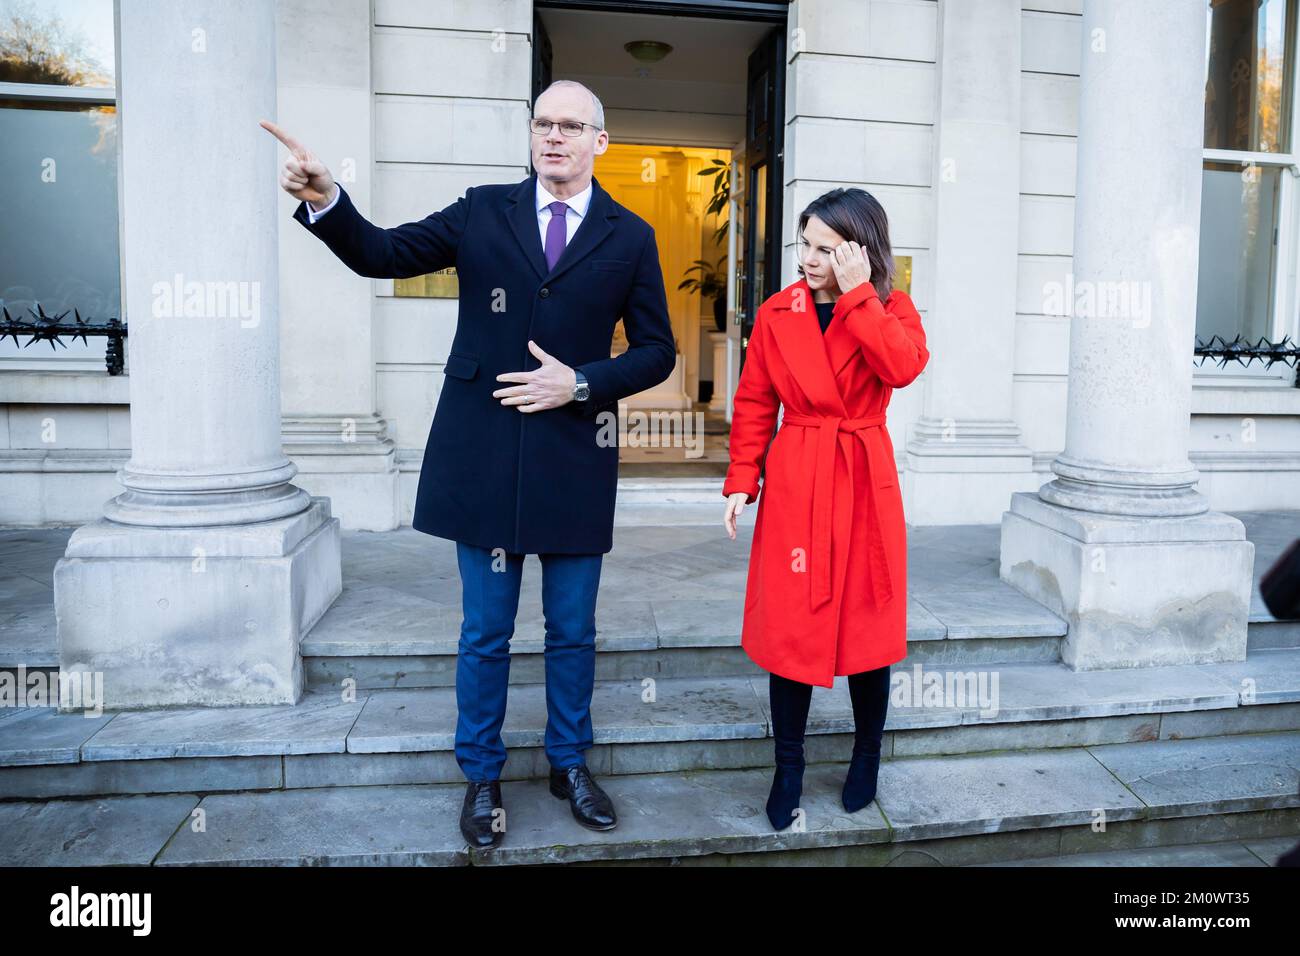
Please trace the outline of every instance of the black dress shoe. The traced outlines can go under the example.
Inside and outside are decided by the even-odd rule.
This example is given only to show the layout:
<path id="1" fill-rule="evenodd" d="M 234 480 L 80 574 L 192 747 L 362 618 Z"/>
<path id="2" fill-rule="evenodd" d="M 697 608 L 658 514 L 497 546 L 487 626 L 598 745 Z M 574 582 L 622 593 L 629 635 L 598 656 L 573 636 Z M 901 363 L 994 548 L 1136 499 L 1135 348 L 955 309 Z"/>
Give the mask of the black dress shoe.
<path id="1" fill-rule="evenodd" d="M 502 807 L 502 801 L 499 780 L 486 781 L 470 781 L 467 786 L 460 817 L 460 829 L 468 844 L 473 848 L 486 849 L 497 846 L 500 842 L 504 831 L 493 827 L 495 810 Z"/>
<path id="2" fill-rule="evenodd" d="M 579 764 L 564 770 L 550 769 L 550 792 L 555 797 L 569 800 L 573 816 L 582 826 L 595 830 L 610 830 L 617 826 L 617 820 L 611 799 L 594 780 L 585 764 Z"/>

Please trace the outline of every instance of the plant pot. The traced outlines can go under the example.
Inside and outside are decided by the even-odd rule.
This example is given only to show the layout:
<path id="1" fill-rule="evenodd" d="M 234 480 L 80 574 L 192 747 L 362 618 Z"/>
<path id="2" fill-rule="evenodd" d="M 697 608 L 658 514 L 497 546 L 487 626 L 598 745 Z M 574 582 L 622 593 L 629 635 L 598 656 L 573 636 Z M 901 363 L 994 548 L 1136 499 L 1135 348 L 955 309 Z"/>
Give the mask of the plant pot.
<path id="1" fill-rule="evenodd" d="M 726 302 L 725 297 L 719 296 L 713 300 L 713 309 L 716 331 L 721 332 L 726 332 Z"/>

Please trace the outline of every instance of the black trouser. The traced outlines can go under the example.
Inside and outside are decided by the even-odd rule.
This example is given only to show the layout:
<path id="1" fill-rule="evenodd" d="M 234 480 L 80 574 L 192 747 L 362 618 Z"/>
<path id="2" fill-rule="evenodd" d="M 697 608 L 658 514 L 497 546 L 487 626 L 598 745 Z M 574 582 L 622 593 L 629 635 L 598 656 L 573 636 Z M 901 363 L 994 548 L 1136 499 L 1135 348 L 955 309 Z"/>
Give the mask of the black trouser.
<path id="1" fill-rule="evenodd" d="M 769 696 L 777 765 L 800 766 L 804 760 L 804 738 L 813 685 L 791 680 L 770 672 Z M 854 755 L 880 754 L 882 735 L 887 711 L 891 668 L 887 666 L 850 675 L 848 679 L 855 723 Z"/>

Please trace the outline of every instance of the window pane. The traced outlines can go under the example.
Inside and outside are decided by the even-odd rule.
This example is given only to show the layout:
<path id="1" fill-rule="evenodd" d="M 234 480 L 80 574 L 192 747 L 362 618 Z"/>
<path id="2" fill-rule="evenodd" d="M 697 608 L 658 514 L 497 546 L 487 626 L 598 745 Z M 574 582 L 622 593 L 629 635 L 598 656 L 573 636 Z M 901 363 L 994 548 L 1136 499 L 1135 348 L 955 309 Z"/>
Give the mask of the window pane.
<path id="1" fill-rule="evenodd" d="M 0 231 L 0 300 L 14 318 L 30 319 L 29 311 L 39 302 L 47 314 L 75 308 L 98 324 L 120 315 L 116 148 L 116 114 L 113 107 L 60 105 L 46 109 L 34 102 L 26 108 L 0 108 L 0 198 L 8 227 Z M 10 338 L 0 345 L 3 357 L 85 359 L 104 355 L 105 339 L 100 337 L 72 343 L 65 337 L 68 348 L 52 351 L 48 343 L 38 342 L 21 349 Z"/>
<path id="2" fill-rule="evenodd" d="M 1252 344 L 1261 337 L 1271 337 L 1275 246 L 1280 168 L 1205 162 L 1203 174 L 1196 335 L 1205 342 L 1216 333 L 1229 342 L 1239 333 Z"/>
<path id="3" fill-rule="evenodd" d="M 84 87 L 114 87 L 115 83 L 113 4 L 111 0 L 0 0 L 0 82 L 29 83 Z"/>
<path id="4" fill-rule="evenodd" d="M 1269 152 L 1288 152 L 1290 148 L 1291 73 L 1293 54 L 1286 43 L 1295 9 L 1295 0 L 1210 0 L 1208 7 L 1205 103 L 1205 148 Z"/>

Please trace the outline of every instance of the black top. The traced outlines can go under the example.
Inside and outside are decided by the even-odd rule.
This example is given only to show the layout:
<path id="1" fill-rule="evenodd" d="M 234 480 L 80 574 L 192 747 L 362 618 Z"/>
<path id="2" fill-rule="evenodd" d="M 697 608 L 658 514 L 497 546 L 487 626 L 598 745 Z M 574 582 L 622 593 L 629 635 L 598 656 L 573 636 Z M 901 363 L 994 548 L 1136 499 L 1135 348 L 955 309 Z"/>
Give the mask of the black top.
<path id="1" fill-rule="evenodd" d="M 831 321 L 835 303 L 833 302 L 818 302 L 814 303 L 816 308 L 818 319 L 823 333 L 825 333 Z"/>

